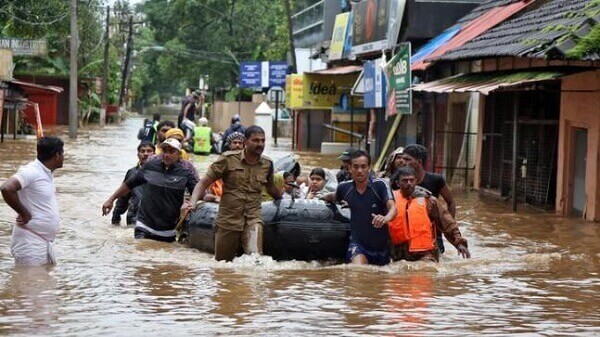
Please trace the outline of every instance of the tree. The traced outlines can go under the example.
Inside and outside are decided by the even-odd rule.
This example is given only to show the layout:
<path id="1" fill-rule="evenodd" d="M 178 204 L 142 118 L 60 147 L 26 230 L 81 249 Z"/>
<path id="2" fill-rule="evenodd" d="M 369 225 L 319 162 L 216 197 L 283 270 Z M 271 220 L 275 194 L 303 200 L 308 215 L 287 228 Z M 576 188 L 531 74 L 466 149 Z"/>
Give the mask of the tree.
<path id="1" fill-rule="evenodd" d="M 154 46 L 154 48 L 141 48 L 142 54 L 135 58 L 136 72 L 146 72 L 152 68 L 152 74 L 133 74 L 136 83 L 135 90 L 141 90 L 140 96 L 147 99 L 158 91 L 167 95 L 180 95 L 186 86 L 196 86 L 200 75 L 209 75 L 209 83 L 210 87 L 233 88 L 238 80 L 239 62 L 249 60 L 285 60 L 289 47 L 287 41 L 287 24 L 284 7 L 282 1 L 264 0 L 147 0 L 136 9 L 145 17 L 147 31 L 143 34 L 142 41 L 136 45 Z"/>

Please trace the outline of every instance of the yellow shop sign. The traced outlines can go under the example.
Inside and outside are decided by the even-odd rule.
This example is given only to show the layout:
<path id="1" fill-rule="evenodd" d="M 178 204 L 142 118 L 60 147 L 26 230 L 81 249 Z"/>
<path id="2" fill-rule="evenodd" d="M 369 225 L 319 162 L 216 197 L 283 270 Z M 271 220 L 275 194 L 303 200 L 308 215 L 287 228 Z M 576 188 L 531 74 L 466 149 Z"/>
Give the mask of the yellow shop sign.
<path id="1" fill-rule="evenodd" d="M 302 108 L 303 102 L 303 75 L 293 74 L 286 76 L 286 86 L 285 90 L 286 94 L 286 106 L 293 109 L 296 108 Z"/>
<path id="2" fill-rule="evenodd" d="M 328 109 L 332 108 L 336 105 L 339 105 L 340 97 L 343 93 L 349 94 L 352 87 L 357 78 L 357 74 L 336 75 L 326 74 L 311 74 L 304 74 L 303 83 L 303 109 Z"/>

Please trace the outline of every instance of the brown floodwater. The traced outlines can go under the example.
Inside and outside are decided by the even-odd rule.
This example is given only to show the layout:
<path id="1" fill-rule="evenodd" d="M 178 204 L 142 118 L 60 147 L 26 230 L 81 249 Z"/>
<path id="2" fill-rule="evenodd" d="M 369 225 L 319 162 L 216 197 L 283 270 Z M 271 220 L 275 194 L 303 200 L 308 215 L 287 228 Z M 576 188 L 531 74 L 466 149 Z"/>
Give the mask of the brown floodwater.
<path id="1" fill-rule="evenodd" d="M 507 203 L 480 199 L 476 192 L 456 192 L 461 232 L 469 241 L 473 259 L 461 260 L 450 246 L 439 264 L 397 262 L 385 267 L 361 267 L 289 261 L 277 263 L 268 257 L 241 257 L 230 263 L 218 263 L 208 254 L 180 245 L 133 239 L 132 228 L 111 226 L 109 217 L 101 217 L 101 204 L 120 184 L 127 169 L 135 164 L 136 133 L 143 121 L 132 117 L 122 124 L 80 131 L 77 141 L 67 139 L 65 128 L 50 130 L 66 140 L 66 159 L 64 168 L 55 172 L 61 218 L 61 232 L 55 243 L 59 264 L 52 268 L 15 268 L 10 253 L 10 235 L 16 213 L 0 200 L 0 334 L 13 335 L 89 336 L 106 335 L 133 336 L 180 335 L 406 335 L 410 336 L 463 335 L 600 335 L 600 226 L 575 219 L 565 219 L 523 207 L 518 214 L 512 214 Z M 35 158 L 35 139 L 6 140 L 0 146 L 0 181 L 5 181 L 18 167 Z M 301 164 L 337 168 L 335 156 L 299 153 Z M 289 153 L 282 140 L 279 148 L 269 148 L 266 153 L 275 159 Z M 202 173 L 214 157 L 196 157 L 193 161 Z"/>

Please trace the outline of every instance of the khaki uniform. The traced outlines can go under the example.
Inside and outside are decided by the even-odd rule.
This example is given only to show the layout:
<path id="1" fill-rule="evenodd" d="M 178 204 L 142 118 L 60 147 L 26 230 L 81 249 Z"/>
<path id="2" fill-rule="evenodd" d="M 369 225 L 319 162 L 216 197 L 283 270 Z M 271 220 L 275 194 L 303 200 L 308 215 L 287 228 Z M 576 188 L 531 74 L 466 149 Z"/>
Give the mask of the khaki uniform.
<path id="1" fill-rule="evenodd" d="M 443 204 L 427 190 L 421 187 L 417 186 L 411 196 L 411 198 L 425 197 L 426 201 L 426 207 L 429 218 L 434 225 L 435 231 L 441 231 L 449 242 L 456 247 L 461 244 L 468 248 L 467 241 L 461 234 L 456 221 L 452 216 L 445 205 Z M 439 261 L 440 252 L 437 247 L 433 250 L 425 252 L 414 253 L 408 252 L 408 242 L 402 244 L 393 246 L 392 251 L 392 258 L 394 261 L 404 259 L 410 261 L 424 260 Z"/>
<path id="2" fill-rule="evenodd" d="M 263 222 L 261 208 L 261 193 L 263 186 L 273 182 L 273 162 L 262 155 L 257 164 L 251 165 L 246 162 L 244 150 L 226 152 L 215 162 L 210 166 L 206 174 L 211 180 L 223 179 L 223 192 L 217 217 L 215 221 L 215 260 L 231 260 L 236 256 L 241 242 L 245 253 L 262 253 L 262 238 Z"/>

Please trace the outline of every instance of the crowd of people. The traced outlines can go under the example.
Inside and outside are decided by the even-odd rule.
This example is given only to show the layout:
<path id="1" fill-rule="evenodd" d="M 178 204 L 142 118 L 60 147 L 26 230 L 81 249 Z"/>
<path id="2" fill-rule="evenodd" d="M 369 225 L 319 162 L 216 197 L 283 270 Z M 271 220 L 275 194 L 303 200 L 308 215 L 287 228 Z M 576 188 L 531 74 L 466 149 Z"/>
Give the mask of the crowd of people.
<path id="1" fill-rule="evenodd" d="M 274 200 L 285 198 L 315 200 L 341 204 L 350 209 L 350 237 L 346 258 L 348 263 L 385 265 L 395 260 L 421 260 L 438 261 L 445 250 L 442 235 L 465 259 L 470 257 L 467 240 L 463 238 L 455 220 L 456 208 L 451 192 L 442 176 L 424 170 L 428 150 L 422 145 L 412 144 L 394 151 L 388 158 L 384 172 L 373 172 L 369 153 L 359 149 L 347 149 L 338 157 L 342 164 L 337 174 L 324 167 L 313 168 L 307 176 L 300 176 L 300 169 L 275 171 L 273 162 L 263 155 L 265 144 L 265 132 L 259 125 L 242 126 L 238 115 L 233 117 L 230 129 L 225 132 L 224 153 L 200 176 L 183 147 L 187 135 L 172 122 L 155 115 L 137 149 L 138 164 L 128 170 L 122 183 L 102 205 L 102 215 L 108 215 L 112 211 L 112 225 L 119 225 L 123 214 L 127 211 L 126 224 L 134 226 L 134 238 L 172 242 L 176 240 L 176 226 L 199 201 L 220 203 L 215 222 L 215 260 L 234 260 L 240 248 L 247 254 L 262 253 L 262 233 L 264 225 L 261 212 L 261 201 Z M 63 143 L 58 138 L 46 137 L 39 140 L 37 160 L 24 167 L 1 186 L 1 192 L 8 205 L 19 214 L 13 235 L 12 252 L 18 264 L 45 264 L 53 262 L 52 243 L 58 228 L 58 220 L 55 196 L 46 192 L 53 188 L 52 171 L 63 166 Z M 185 114 L 190 109 L 182 109 L 182 122 L 186 120 Z M 440 202 L 440 195 L 446 202 Z"/>

